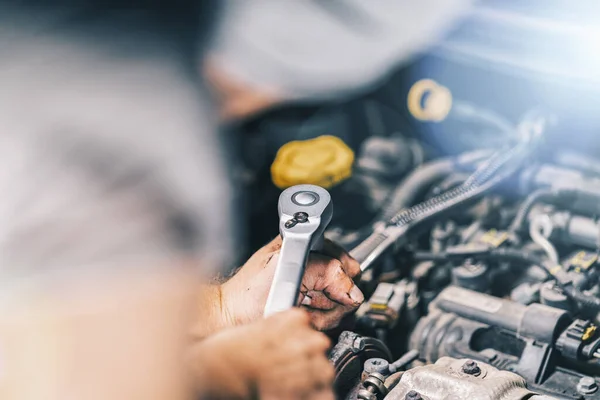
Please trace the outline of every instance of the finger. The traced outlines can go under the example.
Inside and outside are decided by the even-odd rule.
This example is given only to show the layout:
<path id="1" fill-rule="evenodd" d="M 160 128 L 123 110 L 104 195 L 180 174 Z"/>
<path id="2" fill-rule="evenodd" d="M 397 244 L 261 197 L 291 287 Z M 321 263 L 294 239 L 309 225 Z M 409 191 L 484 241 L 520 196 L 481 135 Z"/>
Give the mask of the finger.
<path id="1" fill-rule="evenodd" d="M 322 357 L 325 352 L 331 347 L 331 341 L 325 334 L 311 330 L 309 337 L 306 338 L 304 342 L 309 349 L 309 354 L 313 355 L 316 354 Z"/>
<path id="2" fill-rule="evenodd" d="M 335 375 L 335 371 L 331 363 L 325 356 L 319 356 L 315 357 L 311 360 L 311 365 L 310 369 L 315 388 L 319 390 L 331 388 Z"/>
<path id="3" fill-rule="evenodd" d="M 325 353 L 331 346 L 331 341 L 325 334 L 316 331 L 312 328 L 308 328 L 302 331 L 297 329 L 293 332 L 287 332 L 289 339 L 284 342 L 285 348 L 285 355 L 287 360 L 293 360 L 294 363 L 299 363 L 310 362 L 310 360 L 316 357 L 324 357 Z"/>
<path id="4" fill-rule="evenodd" d="M 351 311 L 353 310 L 348 307 L 339 307 L 335 309 L 330 311 L 315 311 L 310 314 L 310 321 L 312 326 L 319 331 L 323 331 L 332 329 L 338 326 L 343 317 Z"/>
<path id="5" fill-rule="evenodd" d="M 326 294 L 328 298 L 340 304 L 354 307 L 358 307 L 364 300 L 364 296 L 359 288 L 355 284 L 354 282 L 346 273 L 338 260 L 330 260 L 327 267 L 323 292 Z"/>
<path id="6" fill-rule="evenodd" d="M 295 326 L 297 327 L 308 326 L 310 322 L 310 317 L 307 311 L 303 309 L 299 308 L 294 308 L 279 312 L 267 318 L 272 320 L 274 324 L 280 324 L 286 326 Z"/>
<path id="7" fill-rule="evenodd" d="M 356 286 L 351 278 L 345 272 L 340 261 L 336 259 L 332 259 L 326 256 L 318 254 L 312 254 L 309 261 L 304 278 L 301 291 L 305 294 L 311 290 L 324 292 L 329 299 L 342 305 L 346 305 L 356 307 L 364 301 L 364 297 L 360 289 Z M 304 302 L 312 302 L 312 299 L 303 299 Z"/>
<path id="8" fill-rule="evenodd" d="M 359 275 L 361 271 L 360 268 L 360 264 L 345 251 L 342 247 L 335 243 L 327 239 L 326 239 L 324 243 L 324 248 L 323 252 L 328 255 L 337 259 L 342 263 L 342 266 L 346 273 L 352 278 L 353 278 Z"/>
<path id="9" fill-rule="evenodd" d="M 300 304 L 304 306 L 308 307 L 309 313 L 312 309 L 321 310 L 331 310 L 340 305 L 327 297 L 324 293 L 320 291 L 310 290 L 303 295 Z"/>
<path id="10" fill-rule="evenodd" d="M 334 381 L 335 375 L 335 369 L 332 363 L 327 359 L 325 359 L 326 363 L 321 369 L 320 367 L 320 373 L 324 383 L 326 384 L 326 387 L 330 388 Z"/>
<path id="11" fill-rule="evenodd" d="M 325 353 L 331 346 L 331 340 L 323 333 L 315 331 L 312 327 L 308 326 L 304 328 L 297 328 L 292 331 L 287 331 L 286 353 L 291 354 L 296 354 L 297 357 L 303 357 L 310 358 L 317 356 L 323 357 Z M 295 361 L 300 361 L 300 358 L 299 359 Z"/>

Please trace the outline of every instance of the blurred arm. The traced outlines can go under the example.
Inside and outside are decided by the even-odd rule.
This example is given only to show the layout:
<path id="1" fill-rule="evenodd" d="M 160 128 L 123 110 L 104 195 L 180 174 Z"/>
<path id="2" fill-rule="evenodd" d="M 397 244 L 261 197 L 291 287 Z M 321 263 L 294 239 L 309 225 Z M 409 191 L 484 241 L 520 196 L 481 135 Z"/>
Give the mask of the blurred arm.
<path id="1" fill-rule="evenodd" d="M 202 340 L 215 333 L 228 327 L 232 327 L 236 325 L 232 316 L 225 305 L 225 300 L 223 296 L 222 286 L 218 284 L 202 285 L 198 291 L 198 312 L 195 314 L 202 317 L 195 323 L 191 333 L 193 340 Z"/>
<path id="2" fill-rule="evenodd" d="M 229 193 L 224 171 L 218 166 L 225 156 L 218 149 L 210 111 L 199 95 L 192 75 L 188 76 L 167 39 L 134 22 L 139 13 L 111 11 L 87 15 L 76 8 L 71 16 L 62 14 L 70 7 L 37 7 L 12 14 L 1 8 L 0 17 L 0 251 L 0 398 L 8 400 L 64 399 L 125 400 L 134 398 L 188 400 L 189 389 L 182 354 L 189 342 L 189 329 L 196 310 L 194 286 L 203 268 L 220 265 L 232 235 L 227 224 Z"/>
<path id="3" fill-rule="evenodd" d="M 385 78 L 394 69 L 433 44 L 467 12 L 474 0 L 437 0 L 371 2 L 361 0 L 327 1 L 295 1 L 261 0 L 250 2 L 235 0 L 225 0 L 221 27 L 217 32 L 208 62 L 204 67 L 204 72 L 214 87 L 221 102 L 221 113 L 226 119 L 244 118 L 281 102 L 334 100 L 365 91 Z"/>

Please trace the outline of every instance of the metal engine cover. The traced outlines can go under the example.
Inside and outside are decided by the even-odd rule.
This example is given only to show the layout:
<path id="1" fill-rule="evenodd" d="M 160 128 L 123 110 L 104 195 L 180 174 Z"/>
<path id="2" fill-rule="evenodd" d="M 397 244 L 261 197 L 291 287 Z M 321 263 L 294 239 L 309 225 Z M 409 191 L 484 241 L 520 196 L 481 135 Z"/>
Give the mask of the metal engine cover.
<path id="1" fill-rule="evenodd" d="M 412 397 L 427 400 L 521 400 L 556 400 L 555 398 L 536 394 L 527 389 L 525 380 L 515 373 L 503 371 L 484 363 L 477 363 L 480 372 L 475 375 L 463 372 L 463 366 L 467 360 L 463 360 L 446 357 L 442 357 L 434 364 L 414 368 L 404 373 L 399 383 L 384 399 L 389 400 L 404 400 Z M 410 391 L 417 392 L 420 396 L 407 395 Z"/>

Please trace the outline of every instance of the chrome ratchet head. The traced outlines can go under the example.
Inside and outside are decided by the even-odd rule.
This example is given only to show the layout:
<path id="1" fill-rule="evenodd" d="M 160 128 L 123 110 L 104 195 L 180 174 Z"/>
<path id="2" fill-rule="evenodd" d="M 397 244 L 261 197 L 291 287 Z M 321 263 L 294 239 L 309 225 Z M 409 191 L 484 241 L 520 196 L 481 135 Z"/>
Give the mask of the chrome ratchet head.
<path id="1" fill-rule="evenodd" d="M 325 230 L 332 219 L 333 209 L 330 193 L 321 187 L 313 185 L 296 185 L 285 190 L 281 193 L 278 206 L 279 218 L 279 229 L 283 240 L 274 277 L 265 308 L 264 315 L 268 316 L 295 306 L 309 253 L 312 249 L 317 251 L 322 249 Z"/>

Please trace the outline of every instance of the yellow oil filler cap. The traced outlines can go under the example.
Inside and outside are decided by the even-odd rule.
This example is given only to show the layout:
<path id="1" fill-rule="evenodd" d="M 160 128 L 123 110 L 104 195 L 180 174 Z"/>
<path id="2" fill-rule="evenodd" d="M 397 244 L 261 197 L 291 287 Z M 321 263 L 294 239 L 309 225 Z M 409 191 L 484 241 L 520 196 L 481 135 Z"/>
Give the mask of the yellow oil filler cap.
<path id="1" fill-rule="evenodd" d="M 354 159 L 354 152 L 340 139 L 334 136 L 325 135 L 313 139 L 288 142 L 279 149 L 271 168 L 272 181 L 277 187 L 284 189 L 299 184 L 314 184 L 325 188 L 329 188 L 351 176 Z"/>

